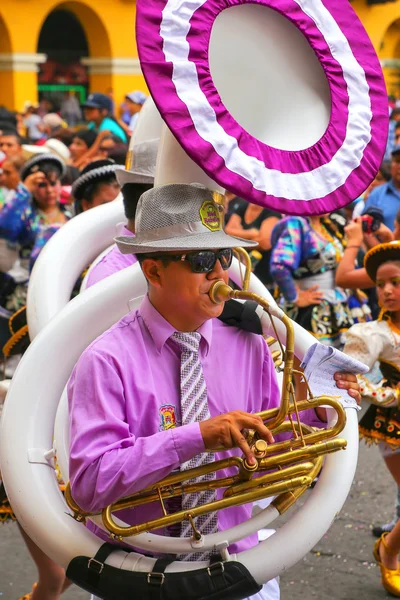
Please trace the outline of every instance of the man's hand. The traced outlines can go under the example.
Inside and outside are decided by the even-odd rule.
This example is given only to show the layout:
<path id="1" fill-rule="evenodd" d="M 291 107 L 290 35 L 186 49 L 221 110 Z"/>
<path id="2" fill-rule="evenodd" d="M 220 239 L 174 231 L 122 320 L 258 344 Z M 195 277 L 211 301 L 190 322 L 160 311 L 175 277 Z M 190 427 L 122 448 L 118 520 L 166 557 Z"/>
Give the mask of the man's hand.
<path id="1" fill-rule="evenodd" d="M 349 395 L 355 399 L 358 405 L 361 405 L 361 400 L 360 387 L 358 383 L 356 375 L 348 373 L 341 372 L 337 372 L 334 376 L 336 381 L 336 386 L 341 389 L 344 389 L 348 391 Z"/>
<path id="2" fill-rule="evenodd" d="M 341 372 L 337 372 L 334 376 L 337 388 L 348 390 L 349 395 L 355 399 L 358 405 L 361 405 L 361 400 L 360 387 L 358 383 L 356 375 L 348 373 Z M 323 422 L 327 422 L 327 414 L 326 409 L 322 407 L 317 407 L 315 411 L 319 419 Z"/>
<path id="3" fill-rule="evenodd" d="M 243 434 L 243 429 L 252 429 L 258 432 L 261 438 L 269 443 L 273 443 L 274 439 L 271 432 L 264 424 L 261 418 L 255 415 L 240 411 L 234 411 L 200 422 L 200 429 L 206 450 L 211 451 L 216 450 L 221 448 L 228 449 L 239 447 L 245 456 L 249 464 L 256 464 L 256 459 Z"/>

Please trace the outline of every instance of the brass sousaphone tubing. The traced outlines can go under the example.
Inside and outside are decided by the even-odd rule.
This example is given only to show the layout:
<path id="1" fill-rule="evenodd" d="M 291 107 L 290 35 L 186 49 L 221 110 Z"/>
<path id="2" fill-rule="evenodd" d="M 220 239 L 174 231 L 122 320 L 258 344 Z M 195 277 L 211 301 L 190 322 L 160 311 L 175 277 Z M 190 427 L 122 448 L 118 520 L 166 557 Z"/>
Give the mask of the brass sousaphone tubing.
<path id="1" fill-rule="evenodd" d="M 267 445 L 266 441 L 258 439 L 256 431 L 249 431 L 247 437 L 256 457 L 257 465 L 249 465 L 244 458 L 233 456 L 196 468 L 172 474 L 152 485 L 103 509 L 102 514 L 103 523 L 112 537 L 121 538 L 164 527 L 208 513 L 252 502 L 266 497 L 277 496 L 272 503 L 280 513 L 288 509 L 311 484 L 321 467 L 324 455 L 346 448 L 346 440 L 335 437 L 343 430 L 346 423 L 346 413 L 341 403 L 332 396 L 322 396 L 299 401 L 295 399 L 292 379 L 294 358 L 294 334 L 292 322 L 283 312 L 274 312 L 274 316 L 281 319 L 286 328 L 286 347 L 283 373 L 282 394 L 280 407 L 256 413 L 274 434 L 292 432 L 293 438 Z M 167 515 L 164 500 L 184 494 L 225 487 L 223 497 L 215 502 Z M 120 526 L 114 520 L 113 513 L 125 509 L 131 508 L 153 502 L 159 502 L 164 515 L 142 523 L 130 526 Z M 219 303 L 233 298 L 256 301 L 269 314 L 269 303 L 259 295 L 246 291 L 235 290 L 221 281 L 216 281 L 211 288 L 209 294 L 213 302 Z M 300 422 L 299 413 L 304 410 L 313 409 L 323 406 L 330 406 L 337 412 L 337 421 L 330 429 L 316 430 Z M 235 475 L 210 481 L 190 482 L 196 478 L 231 467 L 238 469 Z M 83 520 L 93 514 L 81 510 L 72 498 L 69 483 L 66 490 L 66 500 L 76 519 Z M 220 447 L 217 453 L 226 450 Z M 254 478 L 254 474 L 265 473 Z"/>

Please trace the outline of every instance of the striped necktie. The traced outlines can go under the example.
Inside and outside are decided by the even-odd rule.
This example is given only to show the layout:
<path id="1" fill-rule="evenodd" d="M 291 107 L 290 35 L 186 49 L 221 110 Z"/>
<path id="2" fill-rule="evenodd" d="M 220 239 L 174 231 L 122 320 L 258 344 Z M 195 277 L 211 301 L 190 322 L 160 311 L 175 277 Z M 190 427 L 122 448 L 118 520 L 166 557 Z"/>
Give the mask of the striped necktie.
<path id="1" fill-rule="evenodd" d="M 200 334 L 196 332 L 175 332 L 171 337 L 178 345 L 181 351 L 180 385 L 181 389 L 181 405 L 182 425 L 206 420 L 210 418 L 210 414 L 208 405 L 206 384 L 204 378 L 203 371 L 199 356 Z M 182 509 L 189 512 L 193 508 L 208 503 L 215 502 L 217 498 L 215 490 L 207 490 L 197 493 L 182 494 Z M 200 515 L 194 519 L 195 527 L 204 535 L 218 532 L 218 521 L 217 512 Z M 180 466 L 182 471 L 214 462 L 214 453 L 201 453 Z M 179 557 L 183 560 L 204 560 L 209 558 L 210 553 L 192 553 Z M 192 537 L 193 531 L 189 521 L 182 521 L 180 537 Z M 216 480 L 216 474 L 212 473 L 190 480 L 191 483 Z"/>

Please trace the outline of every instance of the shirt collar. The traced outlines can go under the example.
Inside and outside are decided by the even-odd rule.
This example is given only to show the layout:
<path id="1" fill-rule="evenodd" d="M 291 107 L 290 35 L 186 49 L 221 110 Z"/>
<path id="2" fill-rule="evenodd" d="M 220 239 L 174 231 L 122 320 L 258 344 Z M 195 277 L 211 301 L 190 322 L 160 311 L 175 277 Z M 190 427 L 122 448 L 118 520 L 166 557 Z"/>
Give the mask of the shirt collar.
<path id="1" fill-rule="evenodd" d="M 139 308 L 139 312 L 155 344 L 157 350 L 160 354 L 163 347 L 167 341 L 176 330 L 156 309 L 151 303 L 147 294 L 146 294 Z M 212 339 L 212 319 L 209 319 L 200 326 L 197 331 L 202 337 L 200 348 L 204 351 L 205 357 L 208 354 Z"/>
<path id="2" fill-rule="evenodd" d="M 134 237 L 134 234 L 124 225 L 123 224 L 122 231 L 121 235 L 130 237 L 128 236 Z"/>
<path id="3" fill-rule="evenodd" d="M 388 189 L 390 189 L 395 195 L 400 196 L 400 190 L 397 188 L 395 186 L 392 180 L 390 180 L 387 185 Z"/>

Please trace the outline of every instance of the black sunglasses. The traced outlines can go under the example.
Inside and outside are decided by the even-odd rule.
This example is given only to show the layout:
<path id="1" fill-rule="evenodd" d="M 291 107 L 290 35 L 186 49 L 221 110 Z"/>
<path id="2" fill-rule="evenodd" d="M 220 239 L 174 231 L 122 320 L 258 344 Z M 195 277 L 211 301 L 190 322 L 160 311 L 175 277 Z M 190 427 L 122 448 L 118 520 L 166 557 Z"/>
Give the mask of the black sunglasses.
<path id="1" fill-rule="evenodd" d="M 228 248 L 216 251 L 212 250 L 203 250 L 182 254 L 171 255 L 165 254 L 154 255 L 154 254 L 144 256 L 143 258 L 149 258 L 176 261 L 183 261 L 187 260 L 189 262 L 192 272 L 197 273 L 210 273 L 214 268 L 217 260 L 219 260 L 223 270 L 228 270 L 232 262 L 233 252 L 232 248 Z"/>

